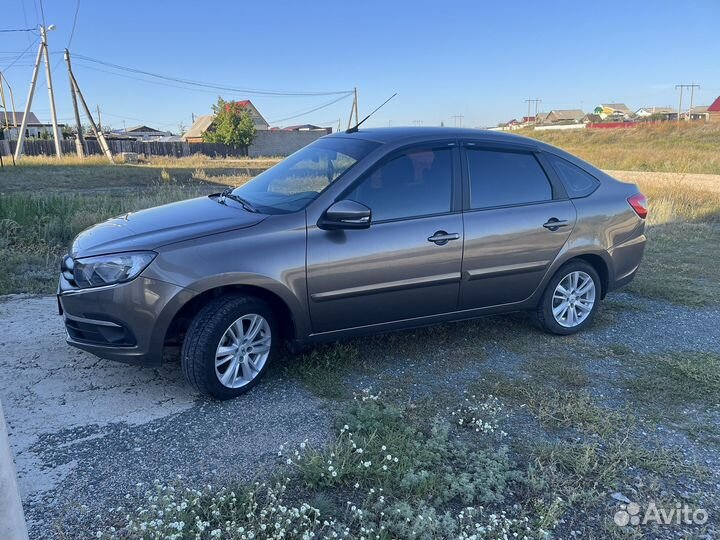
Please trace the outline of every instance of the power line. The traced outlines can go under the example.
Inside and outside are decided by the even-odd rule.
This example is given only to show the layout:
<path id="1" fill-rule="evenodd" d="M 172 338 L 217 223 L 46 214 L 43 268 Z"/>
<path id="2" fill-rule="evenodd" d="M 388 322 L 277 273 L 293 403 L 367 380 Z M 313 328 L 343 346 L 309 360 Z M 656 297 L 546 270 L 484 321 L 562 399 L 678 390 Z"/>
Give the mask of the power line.
<path id="1" fill-rule="evenodd" d="M 227 86 L 169 76 L 120 65 L 89 57 L 84 55 L 76 54 L 76 58 L 106 66 L 111 68 L 170 81 L 191 86 L 201 87 L 210 89 L 240 93 L 273 96 L 316 96 L 343 95 L 348 95 L 354 91 L 350 90 L 321 92 L 283 91 L 279 91 L 260 89 L 231 87 Z"/>
<path id="2" fill-rule="evenodd" d="M 73 21 L 71 30 L 66 47 L 64 48 L 68 49 L 70 48 L 74 35 L 77 23 L 78 16 L 80 5 L 80 0 L 76 0 L 76 6 L 73 18 Z M 63 60 L 61 57 L 55 64 L 53 67 L 54 71 Z"/>
<path id="3" fill-rule="evenodd" d="M 350 96 L 352 94 L 345 94 L 327 103 L 301 113 L 297 114 L 287 117 L 270 121 L 270 123 L 276 124 L 282 122 L 304 116 L 328 107 Z"/>
<path id="4" fill-rule="evenodd" d="M 76 0 L 76 8 L 74 13 L 73 22 L 70 34 L 66 48 L 69 49 L 73 39 L 77 23 L 78 16 L 80 5 L 80 0 Z"/>
<path id="5" fill-rule="evenodd" d="M 2 71 L 6 71 L 8 70 L 19 61 L 22 57 L 26 55 L 30 49 L 34 47 L 38 42 L 40 38 L 37 38 L 22 52 L 8 65 L 4 68 L 3 67 Z"/>
<path id="6" fill-rule="evenodd" d="M 21 32 L 32 32 L 37 30 L 34 28 L 24 28 L 22 29 L 0 29 L 0 33 Z"/>

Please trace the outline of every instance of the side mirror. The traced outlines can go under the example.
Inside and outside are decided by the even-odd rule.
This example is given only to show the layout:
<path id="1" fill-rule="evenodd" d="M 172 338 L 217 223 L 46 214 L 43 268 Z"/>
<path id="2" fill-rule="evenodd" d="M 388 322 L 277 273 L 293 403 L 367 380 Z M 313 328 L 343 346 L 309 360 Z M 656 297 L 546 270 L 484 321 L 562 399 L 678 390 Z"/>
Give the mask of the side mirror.
<path id="1" fill-rule="evenodd" d="M 355 201 L 349 200 L 343 200 L 334 203 L 328 208 L 318 222 L 318 227 L 325 230 L 348 229 L 365 229 L 369 228 L 371 220 L 371 210 L 367 207 Z"/>

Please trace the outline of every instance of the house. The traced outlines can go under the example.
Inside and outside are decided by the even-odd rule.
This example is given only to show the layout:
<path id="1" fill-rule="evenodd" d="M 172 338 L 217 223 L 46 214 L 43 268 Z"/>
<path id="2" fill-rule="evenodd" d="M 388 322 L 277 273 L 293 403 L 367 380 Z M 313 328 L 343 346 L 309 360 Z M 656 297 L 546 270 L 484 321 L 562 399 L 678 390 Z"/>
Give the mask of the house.
<path id="1" fill-rule="evenodd" d="M 561 123 L 581 123 L 586 113 L 579 109 L 570 109 L 568 110 L 552 110 L 542 117 L 542 123 L 550 123 L 554 124 Z"/>
<path id="2" fill-rule="evenodd" d="M 120 135 L 136 138 L 136 140 L 149 141 L 158 139 L 162 137 L 167 137 L 172 135 L 172 133 L 168 131 L 161 131 L 145 125 L 139 125 L 123 130 L 117 130 L 114 132 Z"/>
<path id="3" fill-rule="evenodd" d="M 17 140 L 24 116 L 24 112 L 8 111 L 4 110 L 0 110 L 0 139 L 13 140 Z M 44 132 L 48 137 L 52 137 L 52 124 L 41 123 L 34 113 L 28 113 L 27 123 L 25 131 L 25 137 L 30 138 L 41 138 Z M 57 124 L 60 130 L 65 127 L 65 124 Z"/>
<path id="4" fill-rule="evenodd" d="M 532 124 L 536 123 L 536 116 L 524 116 L 521 122 L 523 125 Z"/>
<path id="5" fill-rule="evenodd" d="M 720 122 L 720 96 L 708 107 L 707 111 L 708 117 L 708 121 L 713 123 Z"/>
<path id="6" fill-rule="evenodd" d="M 634 114 L 637 119 L 646 119 L 651 118 L 665 120 L 677 120 L 677 111 L 671 107 L 656 107 L 644 107 L 637 110 Z"/>
<path id="7" fill-rule="evenodd" d="M 203 142 L 203 134 L 212 128 L 215 115 L 210 115 L 203 115 L 196 118 L 193 124 L 183 136 L 186 141 L 191 143 L 198 142 Z M 259 131 L 269 130 L 269 124 L 259 112 L 249 99 L 235 102 L 249 113 L 254 122 L 255 129 Z"/>
<path id="8" fill-rule="evenodd" d="M 593 113 L 598 115 L 603 121 L 614 122 L 620 122 L 631 119 L 634 113 L 623 103 L 609 103 L 607 104 L 602 104 L 594 109 Z"/>
<path id="9" fill-rule="evenodd" d="M 686 119 L 688 116 L 690 120 L 695 120 L 708 121 L 709 114 L 708 112 L 709 106 L 705 105 L 706 106 L 695 106 L 686 113 Z"/>

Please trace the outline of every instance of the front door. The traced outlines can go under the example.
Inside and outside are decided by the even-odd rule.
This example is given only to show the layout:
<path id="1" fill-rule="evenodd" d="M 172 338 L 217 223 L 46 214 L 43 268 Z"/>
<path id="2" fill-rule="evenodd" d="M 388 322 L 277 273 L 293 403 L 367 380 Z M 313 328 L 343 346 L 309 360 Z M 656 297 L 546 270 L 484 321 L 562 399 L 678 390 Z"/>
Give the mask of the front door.
<path id="1" fill-rule="evenodd" d="M 354 200 L 370 208 L 372 212 L 370 228 L 360 230 L 324 230 L 308 222 L 307 272 L 310 313 L 314 332 L 319 333 L 450 312 L 456 310 L 461 274 L 463 239 L 463 224 L 459 197 L 458 148 L 444 145 L 415 148 L 389 156 L 351 186 L 340 199 Z"/>
<path id="2" fill-rule="evenodd" d="M 469 309 L 514 303 L 525 300 L 535 291 L 550 265 L 570 235 L 576 220 L 576 210 L 571 201 L 555 190 L 534 152 L 475 147 L 465 147 L 464 153 L 469 192 L 465 199 L 466 210 L 464 214 L 465 245 L 459 309 Z"/>

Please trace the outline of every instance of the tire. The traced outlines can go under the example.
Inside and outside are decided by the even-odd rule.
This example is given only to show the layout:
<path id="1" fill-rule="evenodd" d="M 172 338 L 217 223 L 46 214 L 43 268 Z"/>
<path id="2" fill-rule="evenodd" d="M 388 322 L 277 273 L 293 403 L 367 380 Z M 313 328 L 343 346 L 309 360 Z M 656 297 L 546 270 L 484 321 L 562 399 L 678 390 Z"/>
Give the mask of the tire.
<path id="1" fill-rule="evenodd" d="M 279 339 L 273 311 L 266 303 L 254 297 L 235 294 L 216 298 L 204 306 L 191 322 L 182 345 L 181 364 L 185 377 L 192 386 L 203 394 L 222 400 L 234 398 L 250 390 L 261 378 L 275 354 Z M 259 324 L 255 341 L 246 343 L 238 336 L 241 332 L 244 338 L 249 337 L 254 328 L 253 324 Z M 251 352 L 253 343 L 257 343 L 255 353 Z M 216 365 L 216 355 L 222 364 Z M 227 352 L 234 347 L 236 352 Z M 222 381 L 227 376 L 227 384 Z"/>
<path id="2" fill-rule="evenodd" d="M 597 272 L 589 263 L 579 260 L 575 260 L 567 263 L 560 268 L 548 283 L 537 307 L 532 314 L 538 326 L 547 332 L 558 335 L 566 335 L 573 334 L 590 325 L 597 311 L 601 296 L 601 282 Z M 586 287 L 588 282 L 584 280 L 585 276 L 592 280 L 592 301 L 590 305 L 588 292 L 581 295 L 571 294 L 565 301 L 566 295 L 558 287 L 562 282 L 564 291 L 575 292 L 582 292 Z M 578 276 L 578 287 L 572 291 L 568 285 L 573 286 L 572 276 Z M 554 307 L 559 311 L 559 316 L 555 316 L 553 312 Z M 568 309 L 564 311 L 566 304 Z"/>

